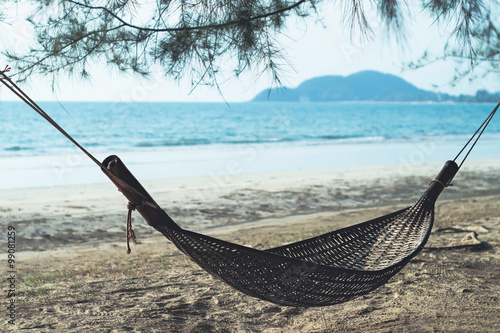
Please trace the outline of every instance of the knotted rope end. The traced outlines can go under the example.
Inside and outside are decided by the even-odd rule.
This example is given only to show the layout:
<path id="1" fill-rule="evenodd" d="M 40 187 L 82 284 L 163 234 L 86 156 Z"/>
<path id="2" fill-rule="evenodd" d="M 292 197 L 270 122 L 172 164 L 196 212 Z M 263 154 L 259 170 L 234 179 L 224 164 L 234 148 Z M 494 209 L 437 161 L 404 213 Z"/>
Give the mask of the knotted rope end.
<path id="1" fill-rule="evenodd" d="M 137 207 L 130 202 L 128 202 L 127 205 L 128 213 L 127 217 L 126 238 L 127 250 L 127 254 L 131 254 L 130 241 L 131 239 L 134 244 L 137 244 L 136 237 L 134 232 L 132 228 L 132 213 L 136 208 Z"/>

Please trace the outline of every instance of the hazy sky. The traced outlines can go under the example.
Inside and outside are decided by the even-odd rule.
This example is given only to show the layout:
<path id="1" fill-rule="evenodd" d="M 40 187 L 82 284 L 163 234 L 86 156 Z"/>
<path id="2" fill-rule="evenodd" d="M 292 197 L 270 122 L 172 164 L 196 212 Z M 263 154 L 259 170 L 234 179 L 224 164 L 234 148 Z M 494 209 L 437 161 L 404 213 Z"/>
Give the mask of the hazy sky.
<path id="1" fill-rule="evenodd" d="M 402 69 L 404 63 L 418 59 L 426 49 L 435 54 L 441 51 L 448 37 L 452 27 L 439 27 L 417 9 L 412 9 L 407 19 L 407 41 L 402 45 L 384 31 L 373 11 L 367 10 L 368 18 L 375 31 L 375 39 L 361 42 L 358 35 L 351 40 L 350 33 L 341 23 L 341 11 L 329 3 L 322 5 L 323 25 L 310 22 L 306 25 L 293 19 L 289 21 L 287 32 L 281 37 L 281 41 L 286 47 L 290 62 L 294 66 L 286 71 L 284 77 L 286 86 L 294 87 L 309 78 L 324 75 L 346 75 L 363 70 L 375 70 L 400 76 L 420 88 L 454 94 L 473 94 L 479 89 L 485 89 L 491 92 L 500 91 L 500 80 L 490 77 L 479 79 L 469 83 L 465 80 L 455 87 L 448 85 L 454 75 L 455 62 L 451 61 L 435 63 L 419 70 L 411 71 Z M 190 95 L 191 85 L 189 80 L 175 82 L 171 79 L 163 77 L 160 72 L 148 79 L 117 73 L 104 65 L 96 65 L 92 71 L 92 81 L 82 82 L 78 79 L 61 79 L 57 90 L 53 92 L 48 79 L 36 78 L 28 85 L 23 86 L 26 92 L 36 100 L 109 101 L 209 101 L 222 102 L 223 98 L 215 87 L 197 87 Z M 237 79 L 231 79 L 222 83 L 220 87 L 225 99 L 230 102 L 247 101 L 271 84 L 266 76 L 256 77 L 248 73 Z M 26 47 L 29 41 L 29 29 L 23 21 L 14 17 L 11 25 L 0 24 L 0 50 Z M 14 96 L 4 88 L 0 88 L 0 100 L 17 100 Z M 6 66 L 5 59 L 0 58 L 0 68 Z"/>

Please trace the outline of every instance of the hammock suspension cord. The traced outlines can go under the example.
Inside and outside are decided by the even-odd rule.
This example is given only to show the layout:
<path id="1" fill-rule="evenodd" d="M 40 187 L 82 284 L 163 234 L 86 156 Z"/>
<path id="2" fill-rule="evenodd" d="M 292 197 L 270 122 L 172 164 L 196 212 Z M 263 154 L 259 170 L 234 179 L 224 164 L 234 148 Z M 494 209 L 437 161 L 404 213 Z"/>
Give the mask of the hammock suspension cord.
<path id="1" fill-rule="evenodd" d="M 476 135 L 477 135 L 476 139 L 474 141 L 461 162 L 459 165 L 459 169 L 465 161 L 478 141 L 481 136 L 493 117 L 498 109 L 500 105 L 500 102 L 492 111 L 481 125 L 467 142 L 454 159 L 453 161 L 456 162 L 457 159 L 472 141 Z"/>

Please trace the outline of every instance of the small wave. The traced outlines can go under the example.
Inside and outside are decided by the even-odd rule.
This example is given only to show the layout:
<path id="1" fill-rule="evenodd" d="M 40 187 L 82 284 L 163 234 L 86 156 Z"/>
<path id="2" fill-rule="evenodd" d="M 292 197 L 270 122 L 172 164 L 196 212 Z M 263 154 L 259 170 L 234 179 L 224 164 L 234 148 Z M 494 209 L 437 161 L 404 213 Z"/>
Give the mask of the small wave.
<path id="1" fill-rule="evenodd" d="M 173 141 L 151 142 L 140 142 L 134 145 L 137 147 L 144 148 L 158 147 L 185 146 L 205 145 L 213 143 L 210 140 L 206 139 L 194 139 L 192 140 L 185 140 Z"/>
<path id="2" fill-rule="evenodd" d="M 319 139 L 328 140 L 338 140 L 345 139 L 356 138 L 352 136 L 340 135 L 323 135 L 325 136 L 320 136 Z"/>
<path id="3" fill-rule="evenodd" d="M 357 142 L 355 141 L 364 142 L 378 142 L 388 140 L 393 138 L 381 136 L 370 136 L 368 137 L 355 137 L 347 138 L 351 141 Z"/>
<path id="4" fill-rule="evenodd" d="M 85 145 L 87 147 L 98 147 L 103 146 L 103 144 L 99 142 L 86 142 Z"/>
<path id="5" fill-rule="evenodd" d="M 11 146 L 13 147 L 8 147 L 3 150 L 8 151 L 12 151 L 16 152 L 17 151 L 32 150 L 34 148 L 27 147 L 15 146 Z"/>
<path id="6" fill-rule="evenodd" d="M 284 137 L 286 138 L 259 138 L 251 139 L 231 140 L 226 142 L 222 142 L 222 143 L 235 144 L 248 144 L 269 143 L 274 143 L 291 142 L 300 141 L 300 139 L 294 138 L 290 138 Z"/>
<path id="7" fill-rule="evenodd" d="M 144 148 L 149 147 L 153 147 L 158 146 L 153 143 L 149 142 L 141 142 L 134 145 L 137 147 Z"/>
<path id="8" fill-rule="evenodd" d="M 174 142 L 165 141 L 161 143 L 161 146 L 187 146 L 202 145 L 206 145 L 212 143 L 210 140 L 206 139 L 188 139 L 184 140 L 181 140 Z"/>
<path id="9" fill-rule="evenodd" d="M 208 139 L 188 139 L 176 141 L 172 141 L 152 142 L 148 141 L 140 142 L 134 145 L 135 147 L 144 148 L 158 147 L 193 146 L 199 145 L 222 144 L 254 144 L 263 143 L 286 142 L 291 142 L 300 141 L 300 139 L 292 138 L 256 138 L 254 139 L 228 140 L 220 140 L 212 141 Z"/>
<path id="10" fill-rule="evenodd" d="M 233 140 L 216 140 L 212 141 L 208 139 L 186 139 L 175 141 L 160 141 L 162 142 L 147 141 L 139 142 L 133 146 L 141 148 L 166 147 L 193 146 L 201 145 L 220 144 L 242 145 L 249 144 L 285 143 L 302 142 L 314 141 L 319 142 L 338 141 L 339 143 L 344 142 L 376 142 L 384 140 L 388 138 L 380 137 L 364 137 L 340 135 L 324 135 L 326 136 L 308 137 L 310 136 L 294 137 L 272 137 L 250 138 L 244 138 Z"/>

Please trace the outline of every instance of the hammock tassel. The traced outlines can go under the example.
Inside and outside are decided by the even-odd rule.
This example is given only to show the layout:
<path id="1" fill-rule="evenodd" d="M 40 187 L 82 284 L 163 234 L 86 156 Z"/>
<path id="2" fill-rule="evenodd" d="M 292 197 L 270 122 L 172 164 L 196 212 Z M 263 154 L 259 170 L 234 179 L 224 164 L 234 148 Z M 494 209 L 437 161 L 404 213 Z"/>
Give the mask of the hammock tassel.
<path id="1" fill-rule="evenodd" d="M 137 243 L 135 234 L 132 228 L 132 211 L 136 209 L 136 208 L 132 203 L 128 202 L 127 206 L 128 212 L 127 217 L 126 236 L 127 250 L 127 254 L 131 254 L 131 249 L 129 243 L 131 239 L 135 245 Z"/>

